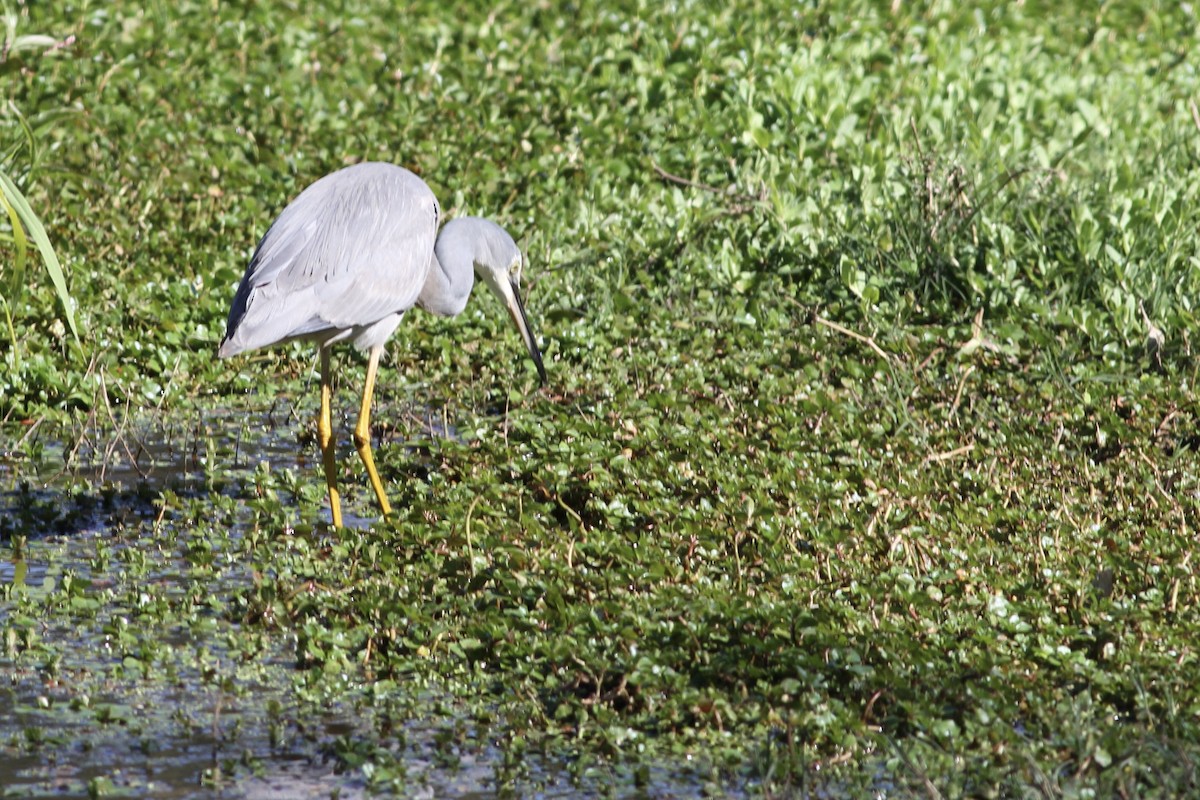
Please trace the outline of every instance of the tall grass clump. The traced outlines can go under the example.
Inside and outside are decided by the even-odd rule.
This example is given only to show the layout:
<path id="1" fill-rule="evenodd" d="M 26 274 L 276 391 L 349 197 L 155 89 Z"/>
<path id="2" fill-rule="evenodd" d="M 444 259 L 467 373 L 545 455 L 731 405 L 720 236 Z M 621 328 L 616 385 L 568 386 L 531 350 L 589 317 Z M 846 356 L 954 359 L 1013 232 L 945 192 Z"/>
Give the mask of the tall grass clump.
<path id="1" fill-rule="evenodd" d="M 80 338 L 75 312 L 75 302 L 68 288 L 66 275 L 41 217 L 29 199 L 40 165 L 40 148 L 47 129 L 61 115 L 57 110 L 41 111 L 32 123 L 11 98 L 0 109 L 0 129 L 4 130 L 7 139 L 0 153 L 0 241 L 8 251 L 6 259 L 0 263 L 0 304 L 4 309 L 5 332 L 9 342 L 6 355 L 9 390 L 19 387 L 26 372 L 22 357 L 23 344 L 28 340 L 28 321 L 19 314 L 37 281 L 27 268 L 32 257 L 39 260 L 51 285 L 59 313 L 58 324 L 64 323 L 76 344 Z M 73 41 L 73 36 L 62 40 L 46 35 L 17 33 L 21 17 L 6 7 L 4 14 L 5 37 L 0 54 L 0 75 L 29 72 L 29 60 L 50 52 L 60 51 Z"/>

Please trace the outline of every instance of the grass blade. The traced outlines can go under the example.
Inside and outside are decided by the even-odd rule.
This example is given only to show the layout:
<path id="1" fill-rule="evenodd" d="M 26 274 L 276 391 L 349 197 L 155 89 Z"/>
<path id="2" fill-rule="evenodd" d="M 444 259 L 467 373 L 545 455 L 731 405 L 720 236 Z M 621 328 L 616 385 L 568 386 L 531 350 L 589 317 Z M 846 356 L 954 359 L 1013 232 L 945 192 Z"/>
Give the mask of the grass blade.
<path id="1" fill-rule="evenodd" d="M 42 257 L 63 309 L 66 320 L 76 340 L 80 339 L 74 316 L 72 302 L 61 265 L 55 253 L 42 223 L 16 185 L 5 172 L 0 171 L 0 193 L 5 197 L 5 204 L 12 208 L 36 245 Z M 14 240 L 18 235 L 15 230 L 20 226 L 14 225 Z"/>

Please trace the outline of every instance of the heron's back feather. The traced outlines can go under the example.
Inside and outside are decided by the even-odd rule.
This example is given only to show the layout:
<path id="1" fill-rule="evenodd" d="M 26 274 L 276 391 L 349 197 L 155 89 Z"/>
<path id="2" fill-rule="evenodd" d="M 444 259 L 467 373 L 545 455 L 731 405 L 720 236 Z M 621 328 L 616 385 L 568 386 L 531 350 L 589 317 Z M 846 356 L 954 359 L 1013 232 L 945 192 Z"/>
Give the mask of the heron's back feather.
<path id="1" fill-rule="evenodd" d="M 235 296 L 220 353 L 223 357 L 299 337 L 339 338 L 338 333 L 370 326 L 413 307 L 426 282 L 437 234 L 439 207 L 431 190 L 419 177 L 401 167 L 380 163 L 364 163 L 335 172 L 311 184 L 283 211 L 259 243 Z"/>

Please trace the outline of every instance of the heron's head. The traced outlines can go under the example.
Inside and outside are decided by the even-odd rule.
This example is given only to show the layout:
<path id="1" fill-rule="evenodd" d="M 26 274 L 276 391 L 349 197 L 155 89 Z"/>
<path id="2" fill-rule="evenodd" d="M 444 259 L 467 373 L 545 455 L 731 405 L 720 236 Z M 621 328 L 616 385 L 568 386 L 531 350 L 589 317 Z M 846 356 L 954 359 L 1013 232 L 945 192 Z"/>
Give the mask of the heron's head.
<path id="1" fill-rule="evenodd" d="M 520 290 L 520 283 L 524 260 L 523 255 L 513 239 L 504 229 L 489 220 L 478 218 L 460 218 L 449 221 L 443 229 L 443 235 L 454 226 L 461 225 L 464 230 L 469 226 L 473 247 L 473 264 L 476 275 L 504 303 L 534 362 L 543 385 L 548 383 L 540 352 L 528 322 Z"/>

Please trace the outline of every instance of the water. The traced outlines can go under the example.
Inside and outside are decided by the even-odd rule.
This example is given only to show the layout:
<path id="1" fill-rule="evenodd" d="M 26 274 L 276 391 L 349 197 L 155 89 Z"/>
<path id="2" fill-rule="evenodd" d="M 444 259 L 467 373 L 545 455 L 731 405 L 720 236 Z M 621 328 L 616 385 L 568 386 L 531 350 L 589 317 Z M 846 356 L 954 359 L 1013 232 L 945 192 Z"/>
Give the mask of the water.
<path id="1" fill-rule="evenodd" d="M 360 775 L 336 775 L 329 743 L 353 730 L 351 711 L 337 707 L 298 726 L 299 711 L 291 689 L 295 659 L 286 640 L 275 641 L 243 685 L 233 668 L 234 692 L 215 687 L 205 665 L 226 664 L 239 655 L 223 649 L 222 637 L 183 629 L 155 630 L 168 649 L 171 680 L 124 678 L 107 648 L 115 621 L 102 607 L 94 619 L 69 628 L 48 623 L 36 632 L 48 652 L 67 654 L 50 667 L 7 659 L 0 649 L 0 797 L 113 795 L 164 798 L 227 796 L 263 797 L 360 796 L 366 780 Z M 152 421 L 139 426 L 82 435 L 70 450 L 60 443 L 38 441 L 36 432 L 19 431 L 0 440 L 11 443 L 0 459 L 0 587 L 47 597 L 67 579 L 88 584 L 92 596 L 119 582 L 121 562 L 132 554 L 155 559 L 141 578 L 171 593 L 184 591 L 188 565 L 179 550 L 186 533 L 156 541 L 154 534 L 163 509 L 156 500 L 164 489 L 185 497 L 203 497 L 214 488 L 214 473 L 226 481 L 245 480 L 261 461 L 277 469 L 308 469 L 292 415 L 276 409 L 251 421 L 228 415 L 207 415 L 180 423 Z M 249 579 L 244 571 L 226 570 L 212 589 Z M 0 598 L 0 627 L 16 606 Z M 20 554 L 2 544 L 15 535 L 24 542 Z M 98 553 L 104 551 L 107 568 L 98 568 Z"/>
<path id="2" fill-rule="evenodd" d="M 40 440 L 35 430 L 0 431 L 0 797 L 289 798 L 364 796 L 369 780 L 336 755 L 350 743 L 379 743 L 374 714 L 338 699 L 315 703 L 298 699 L 296 687 L 303 682 L 289 634 L 240 628 L 236 616 L 205 610 L 175 619 L 173 609 L 201 603 L 207 598 L 188 598 L 198 591 L 222 600 L 253 579 L 247 565 L 217 559 L 209 571 L 198 570 L 188 554 L 197 534 L 166 516 L 160 498 L 164 492 L 203 503 L 220 494 L 236 497 L 264 461 L 274 470 L 320 470 L 311 457 L 316 444 L 297 434 L 309 430 L 286 405 L 254 418 L 207 414 L 177 423 L 160 420 L 80 436 L 75 446 Z M 407 797 L 493 797 L 504 751 L 485 734 L 447 752 L 445 731 L 466 723 L 453 719 L 397 720 L 401 730 L 382 745 L 402 752 Z M 532 757 L 522 768 L 522 796 L 573 798 L 606 794 L 610 780 L 633 786 L 628 775 L 574 779 L 566 763 Z M 690 797 L 700 795 L 700 783 L 664 770 L 654 772 L 634 796 Z M 425 414 L 428 434 L 457 436 L 452 426 Z M 347 524 L 367 528 L 373 520 L 346 515 Z M 227 534 L 234 543 L 243 533 L 239 522 Z M 258 644 L 243 650 L 246 636 Z"/>
<path id="3" fill-rule="evenodd" d="M 265 697 L 283 696 L 275 687 L 263 687 L 248 699 L 232 699 L 200 688 L 195 677 L 184 678 L 175 690 L 132 694 L 122 692 L 91 698 L 92 708 L 114 708 L 110 716 L 57 709 L 54 689 L 32 675 L 18 675 L 15 689 L 0 696 L 0 713 L 6 739 L 10 733 L 26 740 L 17 746 L 0 746 L 0 796 L 88 796 L 93 794 L 161 798 L 268 796 L 263 789 L 271 785 L 299 796 L 319 787 L 327 797 L 334 789 L 343 797 L 361 796 L 365 783 L 361 776 L 337 775 L 322 743 L 342 726 L 323 720 L 302 735 L 280 737 L 276 730 L 282 723 L 266 719 L 258 705 Z"/>

